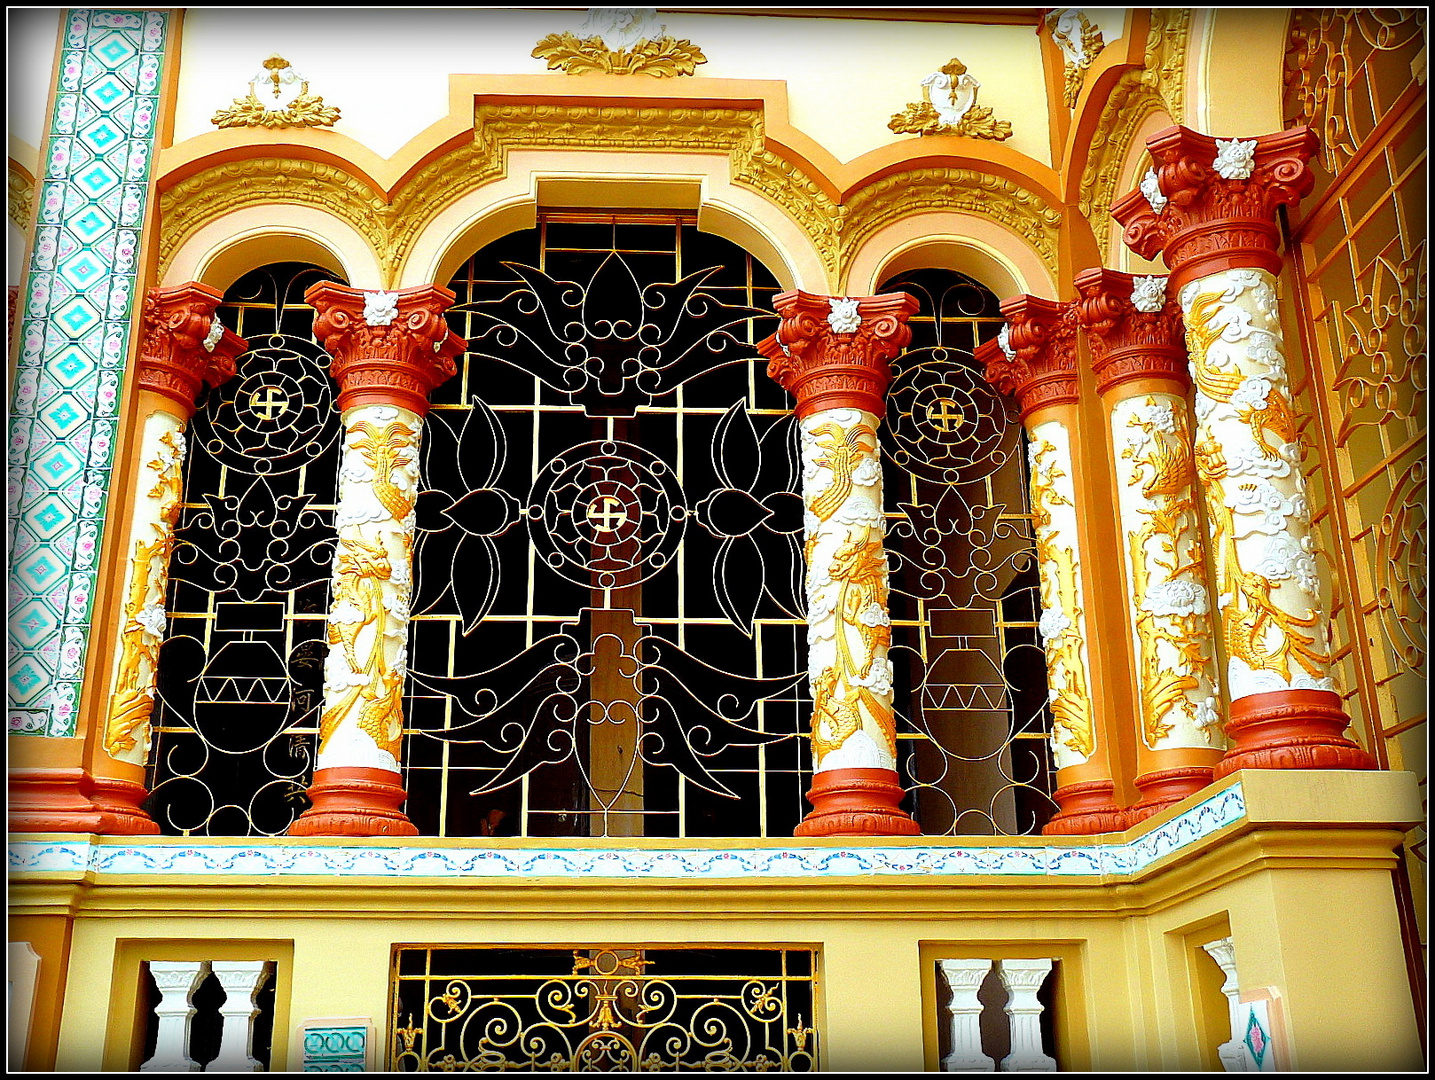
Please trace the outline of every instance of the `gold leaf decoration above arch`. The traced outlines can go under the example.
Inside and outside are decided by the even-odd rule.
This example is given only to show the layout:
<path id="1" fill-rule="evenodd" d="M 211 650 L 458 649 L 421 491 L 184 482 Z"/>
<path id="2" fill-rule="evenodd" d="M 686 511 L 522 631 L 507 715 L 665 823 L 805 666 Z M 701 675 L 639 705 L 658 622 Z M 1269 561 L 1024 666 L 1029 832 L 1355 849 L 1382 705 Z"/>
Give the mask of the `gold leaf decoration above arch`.
<path id="1" fill-rule="evenodd" d="M 162 274 L 182 243 L 209 222 L 249 206 L 290 202 L 321 207 L 351 225 L 369 242 L 388 280 L 396 280 L 419 235 L 454 201 L 507 175 L 507 154 L 514 149 L 685 152 L 728 155 L 732 182 L 754 191 L 784 211 L 809 236 L 832 280 L 841 280 L 861 244 L 878 229 L 908 214 L 953 208 L 989 217 L 1023 236 L 1055 274 L 1058 213 L 1039 196 L 1003 178 L 960 167 L 911 169 L 865 184 L 840 202 L 800 166 L 767 145 L 762 109 L 703 106 L 609 105 L 480 102 L 476 107 L 473 140 L 425 165 L 388 197 L 336 165 L 268 157 L 220 165 L 188 178 L 161 194 L 160 266 Z"/>
<path id="2" fill-rule="evenodd" d="M 160 197 L 159 274 L 161 280 L 182 243 L 206 225 L 226 215 L 253 206 L 294 203 L 322 208 L 355 228 L 379 254 L 388 250 L 393 210 L 381 193 L 337 166 L 300 159 L 264 157 L 228 163 L 197 173 L 163 192 Z"/>

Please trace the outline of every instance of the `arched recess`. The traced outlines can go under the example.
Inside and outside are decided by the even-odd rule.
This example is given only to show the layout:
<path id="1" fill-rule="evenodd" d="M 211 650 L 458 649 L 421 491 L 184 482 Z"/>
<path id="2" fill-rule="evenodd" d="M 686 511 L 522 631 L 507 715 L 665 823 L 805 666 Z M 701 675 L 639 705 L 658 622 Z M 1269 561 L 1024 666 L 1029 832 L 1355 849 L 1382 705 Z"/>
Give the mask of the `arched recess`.
<path id="1" fill-rule="evenodd" d="M 1157 110 L 1148 113 L 1134 130 L 1116 175 L 1115 196 L 1121 197 L 1136 189 L 1151 162 L 1147 149 L 1147 140 L 1155 133 L 1171 126 L 1175 122 L 1163 111 Z M 1129 273 L 1165 275 L 1169 272 L 1162 261 L 1147 261 L 1137 254 L 1124 242 L 1122 227 L 1112 219 L 1106 226 L 1107 239 L 1106 266 Z"/>
<path id="2" fill-rule="evenodd" d="M 1188 89 L 1187 126 L 1214 137 L 1251 137 L 1283 130 L 1282 109 L 1283 76 L 1291 9 L 1271 8 L 1212 8 L 1194 12 L 1186 70 L 1186 85 Z"/>
<path id="3" fill-rule="evenodd" d="M 883 281 L 909 270 L 937 267 L 958 271 L 982 283 L 1001 299 L 1024 293 L 1046 296 L 1057 295 L 1057 281 L 1038 253 L 1014 232 L 988 219 L 971 214 L 946 212 L 914 215 L 892 223 L 871 236 L 855 253 L 846 291 L 853 295 L 872 295 Z"/>
<path id="4" fill-rule="evenodd" d="M 540 209 L 621 210 L 676 210 L 694 212 L 700 229 L 738 244 L 771 269 L 784 289 L 801 288 L 816 292 L 828 291 L 832 282 L 809 235 L 781 209 L 755 191 L 730 181 L 731 161 L 725 156 L 683 153 L 585 152 L 581 155 L 547 150 L 511 151 L 506 176 L 457 198 L 425 224 L 403 257 L 395 279 L 401 287 L 448 280 L 470 255 L 498 237 L 533 225 Z"/>
<path id="5" fill-rule="evenodd" d="M 315 207 L 278 203 L 242 208 L 210 222 L 188 237 L 176 250 L 163 271 L 161 284 L 168 286 L 196 280 L 223 291 L 251 269 L 278 262 L 312 263 L 331 271 L 358 288 L 377 289 L 385 285 L 379 262 L 367 239 L 346 222 Z"/>

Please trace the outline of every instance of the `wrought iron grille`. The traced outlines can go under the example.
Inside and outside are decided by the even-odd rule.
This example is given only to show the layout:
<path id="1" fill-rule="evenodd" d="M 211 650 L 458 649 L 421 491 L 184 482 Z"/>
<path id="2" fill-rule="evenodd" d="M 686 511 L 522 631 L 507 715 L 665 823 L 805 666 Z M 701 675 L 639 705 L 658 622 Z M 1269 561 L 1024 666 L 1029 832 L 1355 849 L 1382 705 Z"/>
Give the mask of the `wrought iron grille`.
<path id="1" fill-rule="evenodd" d="M 170 568 L 168 632 L 160 650 L 149 781 L 151 814 L 169 834 L 246 835 L 283 833 L 306 805 L 322 690 L 322 664 L 333 545 L 340 425 L 327 355 L 312 341 L 312 311 L 300 301 L 308 285 L 333 275 L 314 266 L 280 264 L 246 274 L 228 291 L 217 313 L 224 324 L 248 339 L 251 349 L 237 360 L 237 376 L 203 396 L 187 433 L 184 496 Z"/>
<path id="2" fill-rule="evenodd" d="M 898 680 L 895 701 L 903 783 L 914 793 L 916 816 L 926 834 L 1036 833 L 1053 812 L 1047 742 L 1050 730 L 1044 660 L 1036 629 L 1040 606 L 1023 432 L 1013 406 L 988 384 L 972 354 L 977 344 L 997 334 L 1003 321 L 993 293 L 956 271 L 927 268 L 885 281 L 880 292 L 905 291 L 919 300 L 911 345 L 895 363 L 881 439 L 887 512 L 893 637 L 890 655 Z"/>
<path id="3" fill-rule="evenodd" d="M 399 948 L 395 950 L 388 1069 L 399 1072 L 468 1070 L 595 1071 L 638 1072 L 676 1070 L 805 1072 L 817 1068 L 818 1038 L 815 1025 L 815 953 L 791 948 L 672 949 L 627 945 L 577 948 Z"/>
<path id="4" fill-rule="evenodd" d="M 439 391 L 426 429 L 418 523 L 405 758 L 409 818 L 436 835 L 789 835 L 804 813 L 810 768 L 797 461 L 789 398 L 767 378 L 751 344 L 776 328 L 770 305 L 777 283 L 746 253 L 675 218 L 552 219 L 479 252 L 454 280 L 453 326 L 470 344 L 458 376 Z M 1048 817 L 1044 667 L 1036 640 L 1036 582 L 1019 426 L 970 358 L 979 331 L 995 333 L 1001 319 L 992 294 L 959 275 L 933 270 L 891 283 L 923 297 L 916 346 L 898 363 L 884 437 L 893 569 L 893 618 L 902 765 L 926 832 L 1030 832 Z"/>

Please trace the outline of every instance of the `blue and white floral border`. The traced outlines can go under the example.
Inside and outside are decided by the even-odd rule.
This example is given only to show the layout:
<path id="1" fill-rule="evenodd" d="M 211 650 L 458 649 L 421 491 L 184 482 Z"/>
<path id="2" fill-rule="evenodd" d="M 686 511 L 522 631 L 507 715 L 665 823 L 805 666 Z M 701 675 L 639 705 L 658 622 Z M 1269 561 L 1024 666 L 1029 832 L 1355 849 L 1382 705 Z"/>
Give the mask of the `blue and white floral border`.
<path id="1" fill-rule="evenodd" d="M 661 849 L 612 847 L 495 849 L 475 840 L 471 846 L 425 847 L 421 841 L 395 846 L 316 844 L 286 840 L 249 844 L 175 841 L 13 841 L 8 852 L 10 873 L 61 872 L 130 875 L 447 878 L 494 881 L 533 878 L 600 879 L 727 880 L 745 878 L 847 878 L 869 876 L 931 877 L 1001 875 L 1062 877 L 1134 874 L 1246 817 L 1242 788 L 1237 782 L 1131 842 L 1062 846 L 942 845 L 821 847 L 795 842 L 785 846 L 744 847 L 740 839 L 724 849 L 686 848 Z"/>

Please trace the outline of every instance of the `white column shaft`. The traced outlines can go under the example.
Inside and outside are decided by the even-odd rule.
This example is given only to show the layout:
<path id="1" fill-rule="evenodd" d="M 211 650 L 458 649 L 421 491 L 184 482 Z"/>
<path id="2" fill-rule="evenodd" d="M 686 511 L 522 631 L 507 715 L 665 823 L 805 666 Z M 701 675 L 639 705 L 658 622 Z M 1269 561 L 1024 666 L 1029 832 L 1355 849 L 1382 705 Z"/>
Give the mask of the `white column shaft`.
<path id="1" fill-rule="evenodd" d="M 980 1072 L 995 1071 L 995 1060 L 982 1052 L 980 1018 L 983 1007 L 977 996 L 994 962 L 989 959 L 942 959 L 937 962 L 952 993 L 949 1009 L 950 1019 L 950 1051 L 942 1060 L 942 1070 L 950 1072 Z"/>
<path id="2" fill-rule="evenodd" d="M 1053 962 L 1049 959 L 998 960 L 998 972 L 1009 997 L 1005 1010 L 1010 1022 L 1011 1051 L 1002 1063 L 1002 1072 L 1056 1071 L 1056 1061 L 1044 1052 L 1040 1022 L 1040 1015 L 1044 1008 L 1036 996 L 1051 971 Z"/>
<path id="3" fill-rule="evenodd" d="M 220 1051 L 215 1060 L 207 1067 L 208 1071 L 252 1072 L 263 1071 L 264 1067 L 254 1056 L 254 1022 L 260 1013 L 256 1000 L 272 968 L 272 963 L 264 961 L 212 961 L 212 969 L 227 995 L 220 1011 L 223 1023 Z"/>
<path id="4" fill-rule="evenodd" d="M 210 961 L 176 962 L 151 961 L 148 966 L 161 994 L 161 1000 L 154 1010 L 158 1019 L 156 1047 L 153 1056 L 140 1066 L 140 1071 L 169 1072 L 201 1071 L 201 1066 L 190 1057 L 190 1027 L 195 1011 L 191 1003 L 192 996 L 210 972 Z"/>

